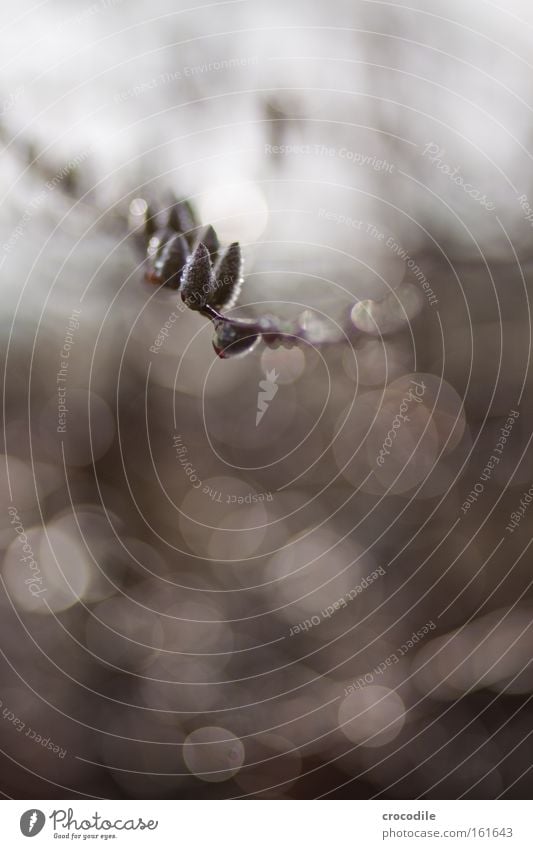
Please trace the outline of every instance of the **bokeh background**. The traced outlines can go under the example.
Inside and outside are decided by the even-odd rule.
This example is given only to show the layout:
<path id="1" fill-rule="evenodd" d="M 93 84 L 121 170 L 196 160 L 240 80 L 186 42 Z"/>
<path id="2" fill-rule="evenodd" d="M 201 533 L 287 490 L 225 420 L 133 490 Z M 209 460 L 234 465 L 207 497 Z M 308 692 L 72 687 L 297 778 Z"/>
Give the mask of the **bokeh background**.
<path id="1" fill-rule="evenodd" d="M 533 750 L 531 540 L 533 483 L 530 296 L 533 266 L 533 12 L 526 0 L 412 3 L 336 0 L 332 3 L 247 0 L 199 4 L 112 0 L 78 3 L 21 1 L 1 8 L 0 174 L 0 255 L 4 441 L 1 474 L 0 792 L 13 798 L 529 798 Z M 186 197 L 226 244 L 237 239 L 244 249 L 246 280 L 235 316 L 272 314 L 304 324 L 309 340 L 290 349 L 259 346 L 244 358 L 216 359 L 210 323 L 182 307 L 178 293 L 144 283 L 140 223 L 146 202 L 165 208 L 174 196 Z M 273 396 L 256 424 L 260 392 Z"/>

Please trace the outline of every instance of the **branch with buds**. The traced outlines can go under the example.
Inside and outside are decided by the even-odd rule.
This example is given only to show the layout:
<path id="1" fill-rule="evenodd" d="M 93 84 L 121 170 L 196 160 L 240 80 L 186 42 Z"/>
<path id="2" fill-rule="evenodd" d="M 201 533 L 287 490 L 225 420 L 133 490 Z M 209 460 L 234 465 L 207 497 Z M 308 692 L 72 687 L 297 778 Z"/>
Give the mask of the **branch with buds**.
<path id="1" fill-rule="evenodd" d="M 190 204 L 184 200 L 172 202 L 164 221 L 148 207 L 145 215 L 146 261 L 145 279 L 153 284 L 179 290 L 186 307 L 199 312 L 213 323 L 215 331 L 213 345 L 218 356 L 224 358 L 247 354 L 262 340 L 268 347 L 277 348 L 281 345 L 289 348 L 302 343 L 312 344 L 337 341 L 337 333 L 328 337 L 327 328 L 308 309 L 294 321 L 284 321 L 273 315 L 268 315 L 255 319 L 230 317 L 222 312 L 235 306 L 243 285 L 243 264 L 241 248 L 238 242 L 231 243 L 225 251 L 221 252 L 218 238 L 213 226 L 201 228 Z"/>

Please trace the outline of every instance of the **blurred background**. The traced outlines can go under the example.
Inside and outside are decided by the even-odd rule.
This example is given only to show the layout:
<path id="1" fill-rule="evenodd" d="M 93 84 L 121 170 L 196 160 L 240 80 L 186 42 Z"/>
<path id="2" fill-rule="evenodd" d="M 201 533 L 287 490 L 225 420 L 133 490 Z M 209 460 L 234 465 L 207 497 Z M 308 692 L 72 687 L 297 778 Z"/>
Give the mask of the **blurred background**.
<path id="1" fill-rule="evenodd" d="M 195 5 L 161 0 L 21 3 L 1 9 L 0 171 L 0 275 L 2 291 L 3 429 L 0 600 L 0 790 L 13 798 L 528 798 L 532 789 L 531 553 L 533 483 L 530 294 L 533 275 L 533 12 L 526 0 L 408 3 L 233 0 Z M 147 203 L 166 208 L 172 195 L 189 198 L 202 223 L 214 225 L 223 244 L 242 243 L 246 280 L 235 316 L 277 315 L 306 327 L 306 344 L 273 349 L 260 345 L 243 358 L 216 359 L 209 322 L 182 307 L 178 292 L 144 283 L 140 226 Z"/>

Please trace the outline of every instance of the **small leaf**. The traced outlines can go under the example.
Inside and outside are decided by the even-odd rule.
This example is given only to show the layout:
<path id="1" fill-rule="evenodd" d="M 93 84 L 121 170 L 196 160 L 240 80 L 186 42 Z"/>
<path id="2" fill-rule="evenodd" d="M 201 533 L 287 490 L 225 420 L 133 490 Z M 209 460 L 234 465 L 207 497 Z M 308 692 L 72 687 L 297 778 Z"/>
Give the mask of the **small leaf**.
<path id="1" fill-rule="evenodd" d="M 199 241 L 205 245 L 210 255 L 213 264 L 216 262 L 220 245 L 216 232 L 212 226 L 208 225 L 202 233 Z"/>
<path id="2" fill-rule="evenodd" d="M 187 243 L 184 236 L 177 234 L 170 238 L 163 247 L 161 254 L 154 264 L 156 268 L 161 263 L 161 275 L 163 284 L 170 288 L 176 289 L 180 286 L 182 273 L 185 266 L 189 255 L 189 251 Z"/>
<path id="3" fill-rule="evenodd" d="M 225 253 L 222 257 L 216 269 L 216 287 L 212 296 L 209 301 L 209 305 L 218 310 L 225 308 L 231 308 L 236 303 L 242 287 L 242 256 L 239 243 L 235 242 L 230 245 Z"/>
<path id="4" fill-rule="evenodd" d="M 238 356 L 243 356 L 252 350 L 258 342 L 260 337 L 257 332 L 257 326 L 254 321 L 246 322 L 242 321 L 238 323 L 220 320 L 215 323 L 215 334 L 213 340 L 213 346 L 217 355 L 221 358 L 228 358 Z"/>
<path id="5" fill-rule="evenodd" d="M 163 285 L 175 289 L 179 287 L 182 270 L 187 260 L 189 250 L 184 237 L 169 230 L 159 230 L 151 238 L 147 247 L 147 263 L 145 275 L 146 280 L 157 285 Z"/>
<path id="6" fill-rule="evenodd" d="M 144 230 L 146 238 L 149 239 L 154 235 L 158 228 L 158 216 L 153 207 L 148 204 L 145 211 L 144 222 Z"/>
<path id="7" fill-rule="evenodd" d="M 189 258 L 183 271 L 182 278 L 181 296 L 184 302 L 191 310 L 202 310 L 206 305 L 215 285 L 215 278 L 208 250 L 203 243 L 199 243 L 195 251 Z"/>
<path id="8" fill-rule="evenodd" d="M 182 234 L 186 239 L 189 245 L 192 245 L 196 239 L 196 229 L 198 225 L 196 219 L 193 208 L 187 200 L 181 200 L 173 204 L 170 208 L 168 215 L 168 226 L 176 232 Z"/>

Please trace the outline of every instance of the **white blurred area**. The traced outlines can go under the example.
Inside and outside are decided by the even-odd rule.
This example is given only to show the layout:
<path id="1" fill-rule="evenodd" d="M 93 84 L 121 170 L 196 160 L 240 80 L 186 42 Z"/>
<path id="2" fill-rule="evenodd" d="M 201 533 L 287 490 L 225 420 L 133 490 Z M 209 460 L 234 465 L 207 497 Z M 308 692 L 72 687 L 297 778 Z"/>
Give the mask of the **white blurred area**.
<path id="1" fill-rule="evenodd" d="M 519 533 L 506 536 L 505 525 L 531 480 L 530 302 L 533 237 L 525 203 L 533 203 L 533 8 L 526 1 L 412 4 L 338 0 L 333 4 L 244 0 L 192 6 L 184 2 L 100 0 L 87 4 L 23 2 L 0 9 L 0 185 L 1 342 L 5 369 L 5 444 L 0 462 L 1 639 L 12 707 L 69 747 L 68 792 L 93 795 L 314 797 L 326 792 L 421 796 L 432 782 L 443 782 L 447 794 L 522 788 L 522 758 L 531 758 L 531 742 L 514 759 L 524 728 L 505 724 L 518 699 L 533 692 L 527 649 L 530 608 L 529 572 Z M 190 198 L 204 224 L 212 223 L 223 243 L 242 243 L 246 284 L 234 315 L 300 316 L 309 342 L 293 349 L 260 347 L 244 359 L 217 360 L 211 347 L 212 327 L 196 313 L 181 311 L 179 293 L 145 285 L 141 257 L 126 223 L 146 200 L 166 207 L 172 194 Z M 0 724 L 0 747 L 22 764 L 7 791 L 43 797 L 59 769 Z M 513 408 L 521 408 L 504 453 L 473 508 L 462 510 Z M 439 628 L 383 674 L 374 670 L 430 618 Z M 23 545 L 30 545 L 46 593 L 33 595 Z M 67 429 L 58 432 L 58 371 L 66 372 Z M 270 374 L 277 390 L 257 423 L 260 383 Z M 177 318 L 158 353 L 149 350 L 174 310 Z M 448 773 L 471 751 L 473 764 L 458 775 Z M 347 694 L 345 688 L 365 674 L 372 682 Z M 79 309 L 79 326 L 68 329 L 73 309 Z M 531 532 L 532 507 L 519 532 Z M 407 419 L 392 431 L 403 404 Z M 7 510 L 15 504 L 21 531 Z M 23 767 L 38 766 L 30 782 Z"/>
<path id="2" fill-rule="evenodd" d="M 31 174 L 20 167 L 24 143 L 31 143 L 54 170 L 74 156 L 87 156 L 84 183 L 101 210 L 147 180 L 153 189 L 173 189 L 198 198 L 200 211 L 228 237 L 252 244 L 263 239 L 326 245 L 347 253 L 342 283 L 357 295 L 354 267 L 369 260 L 375 273 L 386 272 L 392 256 L 376 256 L 377 244 L 352 246 L 354 235 L 347 226 L 327 227 L 317 214 L 321 206 L 392 231 L 410 253 L 426 245 L 425 221 L 436 241 L 453 242 L 454 255 L 479 259 L 479 249 L 492 257 L 509 257 L 509 245 L 494 216 L 479 214 L 481 209 L 422 153 L 429 143 L 439 145 L 442 161 L 459 170 L 465 181 L 486 193 L 508 233 L 524 218 L 515 196 L 529 190 L 531 74 L 527 59 L 532 39 L 531 11 L 524 2 L 497 7 L 480 0 L 468 4 L 435 2 L 417 12 L 398 3 L 386 13 L 382 4 L 337 1 L 333 18 L 317 4 L 275 2 L 267 7 L 251 0 L 210 4 L 204 13 L 184 3 L 126 4 L 102 1 L 82 6 L 22 3 L 2 10 L 3 41 L 3 125 L 11 156 L 2 156 L 3 181 L 9 189 L 1 210 L 11 225 L 31 189 Z M 269 144 L 285 145 L 296 152 L 274 155 L 264 149 Z M 68 227 L 75 229 L 83 214 L 83 207 L 68 213 Z M 41 223 L 45 230 L 60 211 L 58 199 Z M 512 238 L 522 245 L 530 233 L 522 227 Z M 273 255 L 283 258 L 281 245 Z"/>

